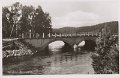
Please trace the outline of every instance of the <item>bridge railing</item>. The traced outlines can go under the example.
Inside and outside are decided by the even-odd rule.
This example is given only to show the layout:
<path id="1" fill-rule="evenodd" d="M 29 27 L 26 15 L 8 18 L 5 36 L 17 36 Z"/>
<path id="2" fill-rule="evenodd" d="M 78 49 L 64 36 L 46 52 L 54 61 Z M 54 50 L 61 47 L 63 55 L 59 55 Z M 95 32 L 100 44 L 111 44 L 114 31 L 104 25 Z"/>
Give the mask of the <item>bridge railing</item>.
<path id="1" fill-rule="evenodd" d="M 80 33 L 66 34 L 61 34 L 63 33 L 57 34 L 58 33 L 50 34 L 50 33 L 47 35 L 43 35 L 45 34 L 41 35 L 37 34 L 39 33 L 33 34 L 26 33 L 21 35 L 21 38 L 61 38 L 66 37 L 64 38 L 69 37 L 87 37 L 88 35 L 88 37 L 92 36 L 92 37 L 96 36 L 100 36 L 100 32 L 80 32 Z"/>

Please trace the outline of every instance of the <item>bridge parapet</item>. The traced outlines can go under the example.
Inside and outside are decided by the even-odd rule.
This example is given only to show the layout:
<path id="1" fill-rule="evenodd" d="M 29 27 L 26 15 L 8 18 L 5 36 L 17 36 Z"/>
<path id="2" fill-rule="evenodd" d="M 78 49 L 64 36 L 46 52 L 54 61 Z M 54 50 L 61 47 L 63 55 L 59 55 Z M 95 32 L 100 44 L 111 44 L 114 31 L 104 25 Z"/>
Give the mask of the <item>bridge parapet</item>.
<path id="1" fill-rule="evenodd" d="M 61 33 L 59 34 L 55 33 L 53 34 L 49 33 L 49 34 L 45 36 L 44 32 L 42 36 L 40 36 L 37 32 L 36 34 L 32 34 L 26 33 L 27 34 L 22 34 L 22 38 L 31 38 L 29 39 L 33 38 L 37 38 L 35 39 L 40 38 L 59 38 L 57 37 L 61 38 L 64 37 L 62 38 L 71 37 L 81 37 L 92 36 L 92 37 L 96 36 L 100 36 L 101 35 L 100 32 L 80 32 L 80 33 L 66 34 Z"/>

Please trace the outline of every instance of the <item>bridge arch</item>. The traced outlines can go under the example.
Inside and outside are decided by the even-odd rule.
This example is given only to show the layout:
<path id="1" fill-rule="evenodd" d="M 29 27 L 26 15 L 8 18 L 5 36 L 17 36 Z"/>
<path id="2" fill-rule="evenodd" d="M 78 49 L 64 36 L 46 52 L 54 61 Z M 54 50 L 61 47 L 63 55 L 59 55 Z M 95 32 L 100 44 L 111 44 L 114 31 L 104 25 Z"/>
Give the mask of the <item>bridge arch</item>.
<path id="1" fill-rule="evenodd" d="M 50 48 L 49 44 L 53 43 L 57 41 L 61 41 L 65 44 L 62 46 L 56 48 L 59 48 L 59 51 L 58 52 L 66 53 L 67 52 L 72 52 L 73 51 L 73 47 L 67 42 L 62 40 L 53 40 L 51 41 L 46 45 L 44 50 L 46 51 L 46 50 L 51 53 L 54 52 L 54 49 Z M 58 47 L 59 43 L 58 42 L 58 45 L 56 44 Z M 54 45 L 53 44 L 53 46 L 54 46 Z"/>
<path id="2" fill-rule="evenodd" d="M 72 49 L 73 45 L 70 43 L 74 43 L 69 41 L 70 40 L 64 39 L 50 39 L 47 43 L 46 42 L 42 48 L 45 49 L 49 44 L 54 42 L 57 41 L 62 41 L 66 44 L 70 46 Z"/>
<path id="3" fill-rule="evenodd" d="M 96 41 L 93 39 L 86 39 L 82 40 L 85 41 L 85 45 L 82 47 L 80 48 L 83 50 L 94 51 L 96 46 Z"/>

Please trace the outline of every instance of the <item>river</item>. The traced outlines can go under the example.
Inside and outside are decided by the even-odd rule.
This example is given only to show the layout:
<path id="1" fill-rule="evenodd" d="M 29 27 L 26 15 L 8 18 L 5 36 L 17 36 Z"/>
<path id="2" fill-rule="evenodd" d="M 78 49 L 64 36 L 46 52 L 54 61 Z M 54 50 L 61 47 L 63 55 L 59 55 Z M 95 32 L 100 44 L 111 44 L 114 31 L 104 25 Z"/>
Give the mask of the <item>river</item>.
<path id="1" fill-rule="evenodd" d="M 94 72 L 93 68 L 91 64 L 92 64 L 91 53 L 89 52 L 80 53 L 76 54 L 71 53 L 67 52 L 69 53 L 62 53 L 60 49 L 58 48 L 57 47 L 55 51 L 55 47 L 54 50 L 51 50 L 52 54 L 50 55 L 38 56 L 32 57 L 28 60 L 25 60 L 20 62 L 7 64 L 3 65 L 3 74 L 6 75 L 56 75 L 63 74 L 61 75 L 68 74 L 94 74 Z"/>

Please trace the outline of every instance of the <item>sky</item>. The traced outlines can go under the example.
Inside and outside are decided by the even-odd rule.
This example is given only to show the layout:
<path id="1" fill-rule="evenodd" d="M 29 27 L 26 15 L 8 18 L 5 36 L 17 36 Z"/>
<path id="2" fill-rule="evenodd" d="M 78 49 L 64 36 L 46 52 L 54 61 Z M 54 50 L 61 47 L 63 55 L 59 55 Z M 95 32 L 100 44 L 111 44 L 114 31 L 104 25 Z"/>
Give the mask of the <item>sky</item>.
<path id="1" fill-rule="evenodd" d="M 28 0 L 2 0 L 2 6 L 10 6 L 14 3 L 18 1 L 19 2 L 23 5 L 34 5 L 32 6 L 37 7 L 39 4 L 43 9 L 44 11 L 49 13 L 52 19 L 52 26 L 53 28 L 70 27 L 76 27 L 89 26 L 94 25 L 100 23 L 112 21 L 117 21 L 118 19 L 118 11 L 119 3 L 118 1 L 120 0 L 30 0 L 32 1 Z"/>

